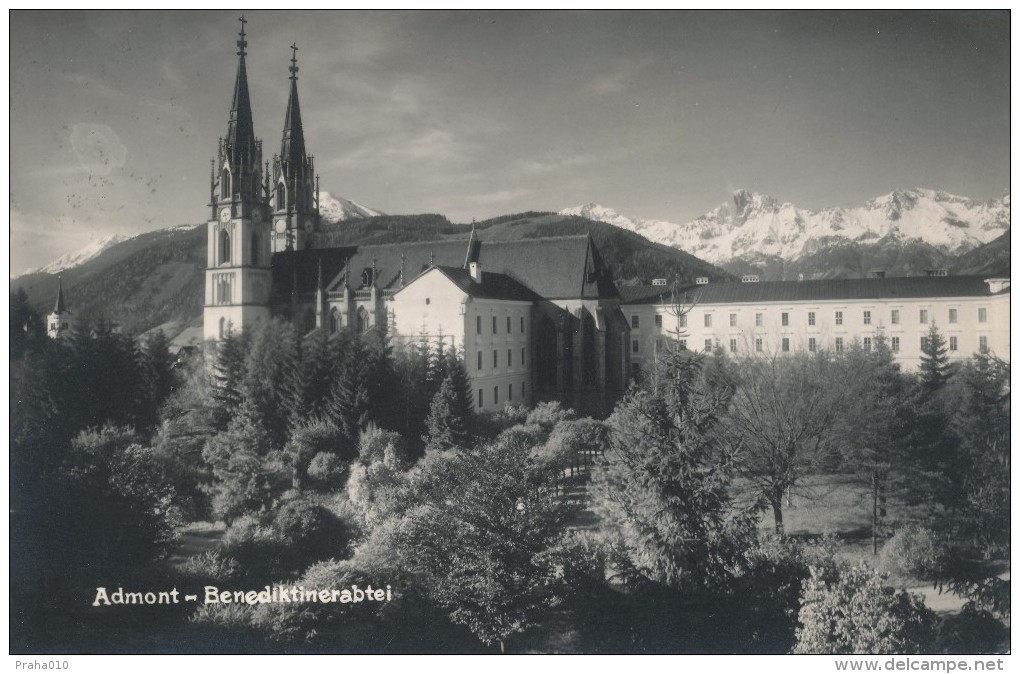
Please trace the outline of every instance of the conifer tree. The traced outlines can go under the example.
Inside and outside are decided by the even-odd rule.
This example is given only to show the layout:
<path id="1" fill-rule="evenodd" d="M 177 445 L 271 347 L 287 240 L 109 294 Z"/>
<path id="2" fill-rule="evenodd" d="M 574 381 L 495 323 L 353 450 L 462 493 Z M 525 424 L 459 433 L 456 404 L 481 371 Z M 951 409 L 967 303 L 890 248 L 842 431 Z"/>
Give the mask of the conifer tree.
<path id="1" fill-rule="evenodd" d="M 219 430 L 225 429 L 228 422 L 236 412 L 242 401 L 241 383 L 245 375 L 246 336 L 232 331 L 226 334 L 223 339 L 213 345 L 215 352 L 215 359 L 212 376 L 213 398 L 216 404 L 214 419 Z"/>
<path id="2" fill-rule="evenodd" d="M 365 345 L 360 338 L 354 336 L 347 348 L 347 356 L 341 366 L 332 387 L 328 406 L 329 416 L 343 432 L 349 444 L 354 444 L 370 418 L 369 378 L 371 373 L 371 365 Z"/>
<path id="3" fill-rule="evenodd" d="M 919 371 L 922 387 L 925 393 L 930 394 L 940 389 L 947 382 L 949 375 L 949 361 L 945 339 L 933 321 L 926 336 L 922 342 L 922 352 Z"/>
<path id="4" fill-rule="evenodd" d="M 427 433 L 423 439 L 428 450 L 444 450 L 456 447 L 467 448 L 471 446 L 474 415 L 468 377 L 463 364 L 457 359 L 449 359 L 449 372 L 433 398 L 427 422 Z"/>

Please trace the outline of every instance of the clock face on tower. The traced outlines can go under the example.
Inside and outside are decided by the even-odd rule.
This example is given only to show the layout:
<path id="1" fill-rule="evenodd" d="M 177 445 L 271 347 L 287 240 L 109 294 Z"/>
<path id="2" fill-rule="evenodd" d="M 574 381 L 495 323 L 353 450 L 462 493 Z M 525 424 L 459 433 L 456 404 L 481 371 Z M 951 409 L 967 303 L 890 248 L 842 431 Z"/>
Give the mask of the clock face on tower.
<path id="1" fill-rule="evenodd" d="M 227 223 L 231 218 L 231 211 L 229 208 L 225 208 L 220 211 L 219 216 L 219 220 L 223 223 Z"/>
<path id="2" fill-rule="evenodd" d="M 275 228 L 278 233 L 283 233 L 286 229 L 286 221 L 282 220 L 277 220 L 275 224 Z"/>

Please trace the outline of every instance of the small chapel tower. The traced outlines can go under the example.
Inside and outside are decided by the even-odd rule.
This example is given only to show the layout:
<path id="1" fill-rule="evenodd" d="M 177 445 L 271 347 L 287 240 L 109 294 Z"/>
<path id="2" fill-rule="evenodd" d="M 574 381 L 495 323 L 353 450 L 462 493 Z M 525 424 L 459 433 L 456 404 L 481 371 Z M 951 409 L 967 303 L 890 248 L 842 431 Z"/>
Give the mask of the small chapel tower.
<path id="1" fill-rule="evenodd" d="M 273 214 L 273 253 L 288 250 L 302 250 L 308 247 L 307 236 L 319 226 L 319 197 L 318 178 L 315 174 L 313 157 L 307 155 L 301 117 L 297 86 L 298 70 L 296 54 L 298 49 L 296 44 L 291 44 L 292 54 L 290 69 L 290 91 L 285 120 L 280 154 L 273 157 L 271 202 Z"/>
<path id="2" fill-rule="evenodd" d="M 262 320 L 268 320 L 271 282 L 270 255 L 270 225 L 268 202 L 268 185 L 263 182 L 261 141 L 255 138 L 246 71 L 245 19 L 242 15 L 237 54 L 239 58 L 226 138 L 220 138 L 217 157 L 213 160 L 210 187 L 211 218 L 208 224 L 208 245 L 203 332 L 205 339 L 220 340 L 231 331 L 240 331 Z"/>
<path id="3" fill-rule="evenodd" d="M 51 338 L 55 339 L 63 337 L 70 334 L 71 318 L 71 314 L 67 309 L 62 288 L 62 280 L 58 276 L 58 289 L 54 311 L 47 316 L 47 335 Z"/>

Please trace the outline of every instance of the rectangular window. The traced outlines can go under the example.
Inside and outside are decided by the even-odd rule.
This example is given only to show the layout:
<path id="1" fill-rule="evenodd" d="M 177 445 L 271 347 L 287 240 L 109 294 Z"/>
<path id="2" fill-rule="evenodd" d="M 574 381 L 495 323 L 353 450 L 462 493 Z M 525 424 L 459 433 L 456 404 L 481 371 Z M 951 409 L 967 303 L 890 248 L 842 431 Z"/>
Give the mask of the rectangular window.
<path id="1" fill-rule="evenodd" d="M 476 317 L 476 333 L 478 334 L 482 334 L 482 318 L 480 315 Z"/>
<path id="2" fill-rule="evenodd" d="M 790 350 L 790 342 L 789 338 L 785 337 L 783 338 L 782 339 L 782 351 L 785 352 L 789 352 Z"/>
<path id="3" fill-rule="evenodd" d="M 655 340 L 655 348 L 656 352 L 661 352 L 663 348 L 663 341 L 660 337 Z"/>
<path id="4" fill-rule="evenodd" d="M 809 352 L 817 352 L 817 345 L 816 338 L 811 337 L 808 341 L 808 348 Z"/>
<path id="5" fill-rule="evenodd" d="M 755 349 L 758 353 L 759 352 L 763 351 L 763 341 L 761 337 L 757 337 L 756 339 L 755 337 Z"/>
<path id="6" fill-rule="evenodd" d="M 639 317 L 639 315 L 632 315 L 631 320 L 631 325 L 632 329 L 639 329 L 640 322 Z"/>
<path id="7" fill-rule="evenodd" d="M 835 324 L 838 325 L 842 325 L 843 323 L 843 312 L 841 311 L 836 311 L 835 314 Z"/>
<path id="8" fill-rule="evenodd" d="M 521 347 L 521 367 L 526 366 L 525 349 L 525 347 Z"/>
<path id="9" fill-rule="evenodd" d="M 711 352 L 712 350 L 712 340 L 710 337 L 709 339 L 705 339 L 704 346 L 704 351 L 707 352 Z"/>
<path id="10" fill-rule="evenodd" d="M 680 339 L 679 342 L 679 346 L 680 350 L 687 350 L 687 340 L 685 339 Z"/>
<path id="11" fill-rule="evenodd" d="M 511 334 L 512 330 L 511 323 L 511 317 L 507 316 L 506 319 L 506 328 L 507 334 Z"/>
<path id="12" fill-rule="evenodd" d="M 507 353 L 507 366 L 508 368 L 512 367 L 512 350 L 508 348 Z"/>
<path id="13" fill-rule="evenodd" d="M 737 350 L 737 340 L 735 339 L 730 339 L 730 352 L 735 353 Z"/>
<path id="14" fill-rule="evenodd" d="M 949 351 L 958 351 L 958 338 L 955 336 L 949 336 Z"/>
<path id="15" fill-rule="evenodd" d="M 733 313 L 729 313 L 729 323 L 730 327 L 735 327 L 737 324 L 737 314 Z"/>
<path id="16" fill-rule="evenodd" d="M 866 309 L 863 313 L 863 322 L 866 326 L 871 324 L 871 311 Z"/>
<path id="17" fill-rule="evenodd" d="M 987 336 L 979 336 L 979 351 L 983 354 L 988 352 L 988 340 Z"/>
<path id="18" fill-rule="evenodd" d="M 987 308 L 978 308 L 978 323 L 987 323 Z"/>
<path id="19" fill-rule="evenodd" d="M 952 307 L 949 311 L 949 324 L 956 324 L 958 321 L 958 310 Z"/>
<path id="20" fill-rule="evenodd" d="M 815 312 L 809 312 L 808 315 L 808 325 L 813 327 L 816 323 L 816 317 Z"/>
<path id="21" fill-rule="evenodd" d="M 655 327 L 660 328 L 662 327 L 662 315 L 657 313 L 654 317 L 654 321 Z"/>
<path id="22" fill-rule="evenodd" d="M 704 316 L 704 327 L 712 327 L 712 315 L 708 313 L 707 312 Z"/>
<path id="23" fill-rule="evenodd" d="M 478 389 L 477 394 L 477 400 L 478 408 L 482 408 L 483 406 L 483 391 L 482 389 Z"/>
<path id="24" fill-rule="evenodd" d="M 641 370 L 640 363 L 636 362 L 631 362 L 631 373 L 632 377 L 636 379 L 640 377 Z"/>
<path id="25" fill-rule="evenodd" d="M 498 405 L 499 398 L 498 387 L 499 386 L 494 386 L 493 404 Z"/>
<path id="26" fill-rule="evenodd" d="M 477 370 L 480 370 L 479 371 L 483 369 L 483 360 L 482 351 L 478 351 L 477 354 Z"/>
<path id="27" fill-rule="evenodd" d="M 928 340 L 927 336 L 922 336 L 920 339 L 920 347 L 922 351 L 922 352 L 928 348 Z"/>
<path id="28" fill-rule="evenodd" d="M 761 313 L 756 313 L 755 316 L 755 326 L 758 327 L 762 327 L 763 325 L 763 314 Z"/>
<path id="29" fill-rule="evenodd" d="M 493 355 L 492 362 L 492 366 L 495 370 L 498 366 L 498 351 L 494 350 L 492 354 Z"/>
<path id="30" fill-rule="evenodd" d="M 522 317 L 520 317 L 520 332 L 523 334 L 525 331 L 525 319 L 522 315 Z"/>
<path id="31" fill-rule="evenodd" d="M 632 352 L 634 353 L 638 353 L 639 351 L 639 345 L 640 343 L 638 339 L 634 339 L 633 341 L 632 339 Z"/>
<path id="32" fill-rule="evenodd" d="M 891 339 L 891 349 L 894 353 L 898 353 L 900 350 L 900 338 L 894 335 Z"/>
<path id="33" fill-rule="evenodd" d="M 898 309 L 892 309 L 891 312 L 891 324 L 899 324 L 900 320 L 900 313 Z"/>
<path id="34" fill-rule="evenodd" d="M 835 337 L 835 352 L 843 352 L 843 337 Z"/>
<path id="35" fill-rule="evenodd" d="M 526 401 L 526 382 L 522 381 L 521 386 L 521 397 L 522 401 Z"/>
<path id="36" fill-rule="evenodd" d="M 872 348 L 872 337 L 863 337 L 863 347 L 866 352 L 870 352 Z"/>
<path id="37" fill-rule="evenodd" d="M 789 326 L 789 313 L 787 312 L 782 312 L 781 317 L 781 325 L 784 326 Z"/>
<path id="38" fill-rule="evenodd" d="M 682 329 L 687 327 L 687 316 L 686 314 L 682 314 L 679 318 L 679 325 Z"/>
<path id="39" fill-rule="evenodd" d="M 508 385 L 508 398 L 507 396 L 508 401 L 512 401 L 513 397 L 513 387 L 512 383 Z"/>
<path id="40" fill-rule="evenodd" d="M 498 330 L 497 325 L 497 317 L 493 315 L 492 320 L 492 333 L 496 335 Z"/>
<path id="41" fill-rule="evenodd" d="M 928 324 L 928 309 L 920 309 L 919 312 L 919 322 L 922 324 Z"/>

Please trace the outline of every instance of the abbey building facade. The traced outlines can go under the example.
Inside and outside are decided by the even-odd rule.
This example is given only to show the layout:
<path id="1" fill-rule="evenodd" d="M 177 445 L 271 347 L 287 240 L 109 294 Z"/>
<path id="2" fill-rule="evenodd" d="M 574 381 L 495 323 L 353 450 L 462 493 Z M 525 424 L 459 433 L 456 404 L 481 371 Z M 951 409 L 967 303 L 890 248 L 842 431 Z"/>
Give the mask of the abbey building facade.
<path id="1" fill-rule="evenodd" d="M 204 307 L 204 338 L 213 342 L 277 316 L 292 322 L 301 333 L 384 330 L 396 343 L 424 339 L 463 354 L 478 410 L 496 410 L 507 404 L 556 400 L 588 414 L 607 414 L 628 385 L 629 325 L 620 310 L 620 295 L 610 272 L 589 235 L 515 241 L 482 241 L 474 230 L 467 239 L 339 247 L 331 246 L 320 222 L 318 177 L 305 144 L 298 94 L 297 46 L 291 46 L 290 89 L 279 153 L 267 160 L 261 141 L 255 136 L 247 78 L 247 43 L 242 19 L 236 76 L 226 136 L 220 140 L 210 175 L 210 211 Z"/>

